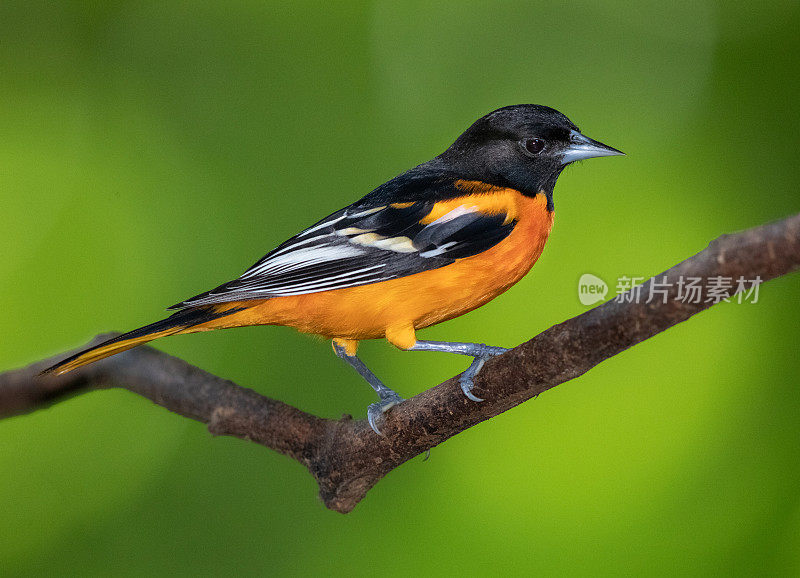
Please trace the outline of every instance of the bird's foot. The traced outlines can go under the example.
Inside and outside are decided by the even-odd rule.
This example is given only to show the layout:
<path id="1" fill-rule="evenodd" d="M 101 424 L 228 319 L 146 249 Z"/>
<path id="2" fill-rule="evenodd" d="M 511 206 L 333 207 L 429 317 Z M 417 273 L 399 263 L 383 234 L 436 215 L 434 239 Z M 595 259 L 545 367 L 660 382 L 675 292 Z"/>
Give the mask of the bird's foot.
<path id="1" fill-rule="evenodd" d="M 391 389 L 386 388 L 378 392 L 381 401 L 373 403 L 368 406 L 367 415 L 368 423 L 375 433 L 379 435 L 383 435 L 378 426 L 379 422 L 383 420 L 385 412 L 402 401 L 401 397 Z"/>
<path id="2" fill-rule="evenodd" d="M 476 348 L 474 358 L 471 364 L 461 375 L 459 379 L 459 383 L 464 394 L 467 398 L 475 402 L 481 402 L 485 400 L 478 397 L 471 392 L 474 387 L 474 378 L 479 373 L 486 361 L 492 357 L 505 353 L 509 349 L 500 347 L 480 344 L 474 344 Z"/>

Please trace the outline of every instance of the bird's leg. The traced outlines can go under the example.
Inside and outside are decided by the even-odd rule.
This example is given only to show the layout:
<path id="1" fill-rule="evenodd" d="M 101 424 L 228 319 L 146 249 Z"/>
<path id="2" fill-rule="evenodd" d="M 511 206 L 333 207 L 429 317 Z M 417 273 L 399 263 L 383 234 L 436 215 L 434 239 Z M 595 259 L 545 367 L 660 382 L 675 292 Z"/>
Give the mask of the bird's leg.
<path id="1" fill-rule="evenodd" d="M 488 359 L 506 352 L 508 349 L 500 347 L 486 345 L 478 343 L 444 342 L 432 341 L 418 341 L 406 350 L 413 351 L 430 351 L 447 352 L 474 357 L 472 364 L 461 374 L 459 380 L 460 386 L 466 397 L 473 401 L 480 402 L 484 400 L 471 393 L 474 386 L 474 379 Z"/>
<path id="2" fill-rule="evenodd" d="M 395 391 L 383 384 L 380 380 L 363 362 L 355 353 L 357 342 L 335 338 L 332 343 L 335 354 L 348 363 L 366 380 L 379 396 L 380 401 L 368 405 L 367 416 L 369 424 L 376 433 L 382 435 L 377 425 L 385 412 L 403 400 Z"/>

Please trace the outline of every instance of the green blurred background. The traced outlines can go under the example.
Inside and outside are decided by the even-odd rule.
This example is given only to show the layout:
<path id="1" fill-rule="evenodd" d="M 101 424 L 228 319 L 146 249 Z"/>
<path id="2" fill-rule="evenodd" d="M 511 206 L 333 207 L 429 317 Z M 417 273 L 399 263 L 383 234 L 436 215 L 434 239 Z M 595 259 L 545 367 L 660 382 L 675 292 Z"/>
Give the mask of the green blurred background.
<path id="1" fill-rule="evenodd" d="M 509 347 L 581 311 L 576 280 L 587 271 L 605 279 L 657 273 L 698 251 L 716 236 L 800 211 L 798 180 L 800 2 L 695 2 L 636 2 L 309 3 L 305 2 L 1 2 L 0 7 L 0 197 L 5 231 L 0 272 L 0 369 L 13 368 L 79 345 L 98 332 L 135 327 L 159 318 L 164 307 L 234 277 L 277 243 L 400 172 L 441 152 L 470 122 L 496 107 L 528 101 L 561 109 L 589 135 L 628 152 L 628 157 L 590 161 L 565 171 L 556 189 L 557 220 L 548 248 L 532 273 L 500 299 L 474 313 L 423 332 L 425 339 L 475 340 Z M 210 436 L 204 428 L 124 391 L 100 391 L 0 424 L 0 572 L 7 575 L 284 574 L 401 575 L 531 573 L 550 575 L 800 574 L 800 409 L 798 341 L 800 279 L 788 276 L 763 286 L 758 304 L 723 304 L 604 363 L 586 375 L 458 436 L 388 475 L 347 517 L 323 509 L 311 478 L 300 465 L 254 444 Z M 323 343 L 285 328 L 252 328 L 171 338 L 155 345 L 201 367 L 320 416 L 363 415 L 374 394 Z M 457 356 L 403 353 L 377 341 L 362 346 L 364 358 L 387 383 L 408 397 L 465 368 Z"/>

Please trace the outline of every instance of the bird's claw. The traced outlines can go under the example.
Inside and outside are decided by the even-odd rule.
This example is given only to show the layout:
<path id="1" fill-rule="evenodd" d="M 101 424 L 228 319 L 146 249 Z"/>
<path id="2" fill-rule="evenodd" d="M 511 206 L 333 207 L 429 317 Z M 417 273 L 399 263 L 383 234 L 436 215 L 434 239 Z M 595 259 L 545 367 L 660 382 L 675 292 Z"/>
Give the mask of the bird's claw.
<path id="1" fill-rule="evenodd" d="M 462 374 L 459 379 L 459 383 L 465 396 L 472 401 L 481 403 L 484 399 L 478 397 L 471 392 L 474 387 L 474 377 L 479 373 L 486 361 L 492 357 L 500 355 L 508 351 L 508 349 L 495 346 L 482 345 L 480 353 L 474 359 L 471 365 Z"/>
<path id="2" fill-rule="evenodd" d="M 476 396 L 471 392 L 474 387 L 474 381 L 472 376 L 467 376 L 465 371 L 460 377 L 459 381 L 462 391 L 466 397 L 472 401 L 477 402 L 481 402 L 485 399 Z M 485 359 L 480 361 L 485 362 Z M 480 364 L 482 367 L 483 363 Z"/>
<path id="3" fill-rule="evenodd" d="M 373 431 L 377 434 L 382 436 L 383 435 L 378 427 L 378 423 L 383 419 L 383 414 L 391 408 L 401 402 L 402 398 L 396 393 L 392 391 L 391 393 L 380 394 L 380 401 L 373 403 L 368 406 L 367 415 L 368 422 Z"/>

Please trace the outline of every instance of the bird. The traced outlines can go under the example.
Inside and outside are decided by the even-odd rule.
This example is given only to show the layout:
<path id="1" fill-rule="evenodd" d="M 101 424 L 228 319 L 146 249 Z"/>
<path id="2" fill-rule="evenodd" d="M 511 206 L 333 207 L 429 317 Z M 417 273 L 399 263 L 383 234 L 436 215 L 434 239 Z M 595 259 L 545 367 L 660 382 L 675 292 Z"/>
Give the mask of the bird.
<path id="1" fill-rule="evenodd" d="M 508 349 L 478 343 L 417 340 L 416 331 L 459 316 L 484 305 L 521 280 L 541 255 L 554 222 L 554 187 L 565 166 L 584 159 L 625 154 L 585 135 L 564 114 L 544 105 L 522 104 L 499 108 L 478 119 L 441 154 L 389 180 L 351 204 L 323 218 L 273 249 L 237 278 L 169 307 L 176 312 L 164 319 L 113 338 L 62 360 L 42 373 L 61 374 L 164 336 L 252 325 L 282 325 L 330 339 L 336 355 L 351 365 L 373 388 L 379 399 L 367 407 L 368 424 L 378 435 L 386 412 L 403 400 L 366 366 L 356 353 L 360 341 L 383 338 L 401 350 L 448 352 L 473 358 L 458 380 L 465 396 L 475 402 L 484 401 L 472 392 L 476 376 L 486 361 Z"/>

